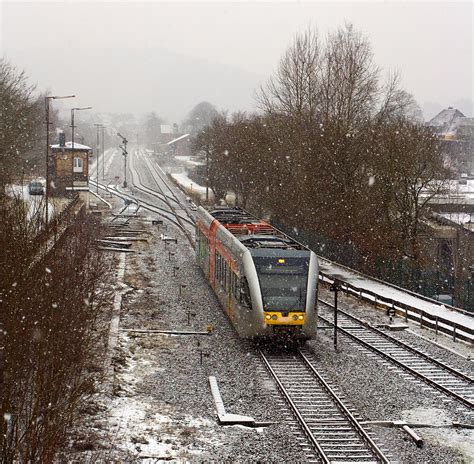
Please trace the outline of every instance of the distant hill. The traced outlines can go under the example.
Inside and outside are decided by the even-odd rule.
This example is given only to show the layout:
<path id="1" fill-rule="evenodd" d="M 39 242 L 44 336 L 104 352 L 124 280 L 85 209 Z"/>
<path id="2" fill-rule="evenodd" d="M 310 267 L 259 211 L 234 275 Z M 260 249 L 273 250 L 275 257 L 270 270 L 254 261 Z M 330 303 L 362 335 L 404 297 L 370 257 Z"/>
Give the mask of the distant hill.
<path id="1" fill-rule="evenodd" d="M 99 54 L 91 49 L 87 56 L 81 56 L 83 52 L 71 48 L 69 56 L 60 57 L 45 50 L 15 50 L 14 55 L 8 57 L 15 65 L 26 70 L 29 76 L 43 89 L 49 88 L 56 93 L 62 92 L 75 93 L 82 104 L 91 105 L 98 111 L 145 113 L 154 110 L 160 115 L 167 118 L 169 122 L 179 122 L 200 101 L 209 101 L 219 109 L 238 110 L 251 110 L 254 106 L 254 92 L 267 78 L 234 67 L 177 54 L 157 48 L 142 50 L 111 49 L 104 53 Z"/>

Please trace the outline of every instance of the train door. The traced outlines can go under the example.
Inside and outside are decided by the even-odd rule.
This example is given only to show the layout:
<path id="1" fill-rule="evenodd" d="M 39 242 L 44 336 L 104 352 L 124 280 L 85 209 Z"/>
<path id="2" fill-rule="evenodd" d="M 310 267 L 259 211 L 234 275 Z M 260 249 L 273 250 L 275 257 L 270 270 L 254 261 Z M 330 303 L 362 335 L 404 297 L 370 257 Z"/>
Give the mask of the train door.
<path id="1" fill-rule="evenodd" d="M 231 279 L 232 273 L 230 263 L 229 264 L 226 260 L 225 265 L 225 287 L 227 302 L 226 300 L 227 306 L 227 311 L 231 320 L 235 318 L 234 308 L 232 303 L 231 284 Z"/>

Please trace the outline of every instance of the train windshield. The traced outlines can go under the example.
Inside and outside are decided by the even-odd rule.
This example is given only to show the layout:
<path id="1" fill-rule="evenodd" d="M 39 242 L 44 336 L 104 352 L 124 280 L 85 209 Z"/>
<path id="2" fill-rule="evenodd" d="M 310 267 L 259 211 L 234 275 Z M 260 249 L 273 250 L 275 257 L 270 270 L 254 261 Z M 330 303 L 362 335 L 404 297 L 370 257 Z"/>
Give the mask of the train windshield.
<path id="1" fill-rule="evenodd" d="M 254 261 L 259 279 L 265 311 L 305 311 L 307 286 L 309 263 L 309 258 L 297 257 L 274 258 L 264 257 L 257 257 L 253 256 Z"/>

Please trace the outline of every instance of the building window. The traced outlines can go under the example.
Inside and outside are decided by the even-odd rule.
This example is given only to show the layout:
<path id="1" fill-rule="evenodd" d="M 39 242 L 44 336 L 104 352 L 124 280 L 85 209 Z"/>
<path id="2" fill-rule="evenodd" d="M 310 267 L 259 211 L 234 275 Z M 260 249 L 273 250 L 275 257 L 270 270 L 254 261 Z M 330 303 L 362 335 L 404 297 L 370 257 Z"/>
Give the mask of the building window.
<path id="1" fill-rule="evenodd" d="M 82 158 L 76 157 L 74 159 L 74 165 L 73 172 L 78 173 L 82 173 L 83 171 L 83 162 Z"/>

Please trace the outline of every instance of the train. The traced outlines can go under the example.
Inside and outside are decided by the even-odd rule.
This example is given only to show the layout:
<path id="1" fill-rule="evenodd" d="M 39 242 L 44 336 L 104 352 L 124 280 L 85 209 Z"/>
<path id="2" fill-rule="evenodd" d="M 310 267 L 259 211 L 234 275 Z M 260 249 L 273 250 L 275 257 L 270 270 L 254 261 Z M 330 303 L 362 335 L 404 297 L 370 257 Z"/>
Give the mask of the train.
<path id="1" fill-rule="evenodd" d="M 218 207 L 206 209 L 200 205 L 196 213 L 196 260 L 239 336 L 243 338 L 263 341 L 268 340 L 273 341 L 277 340 L 290 341 L 301 345 L 316 335 L 317 325 L 318 262 L 315 253 L 263 220 L 259 219 L 240 207 Z"/>

